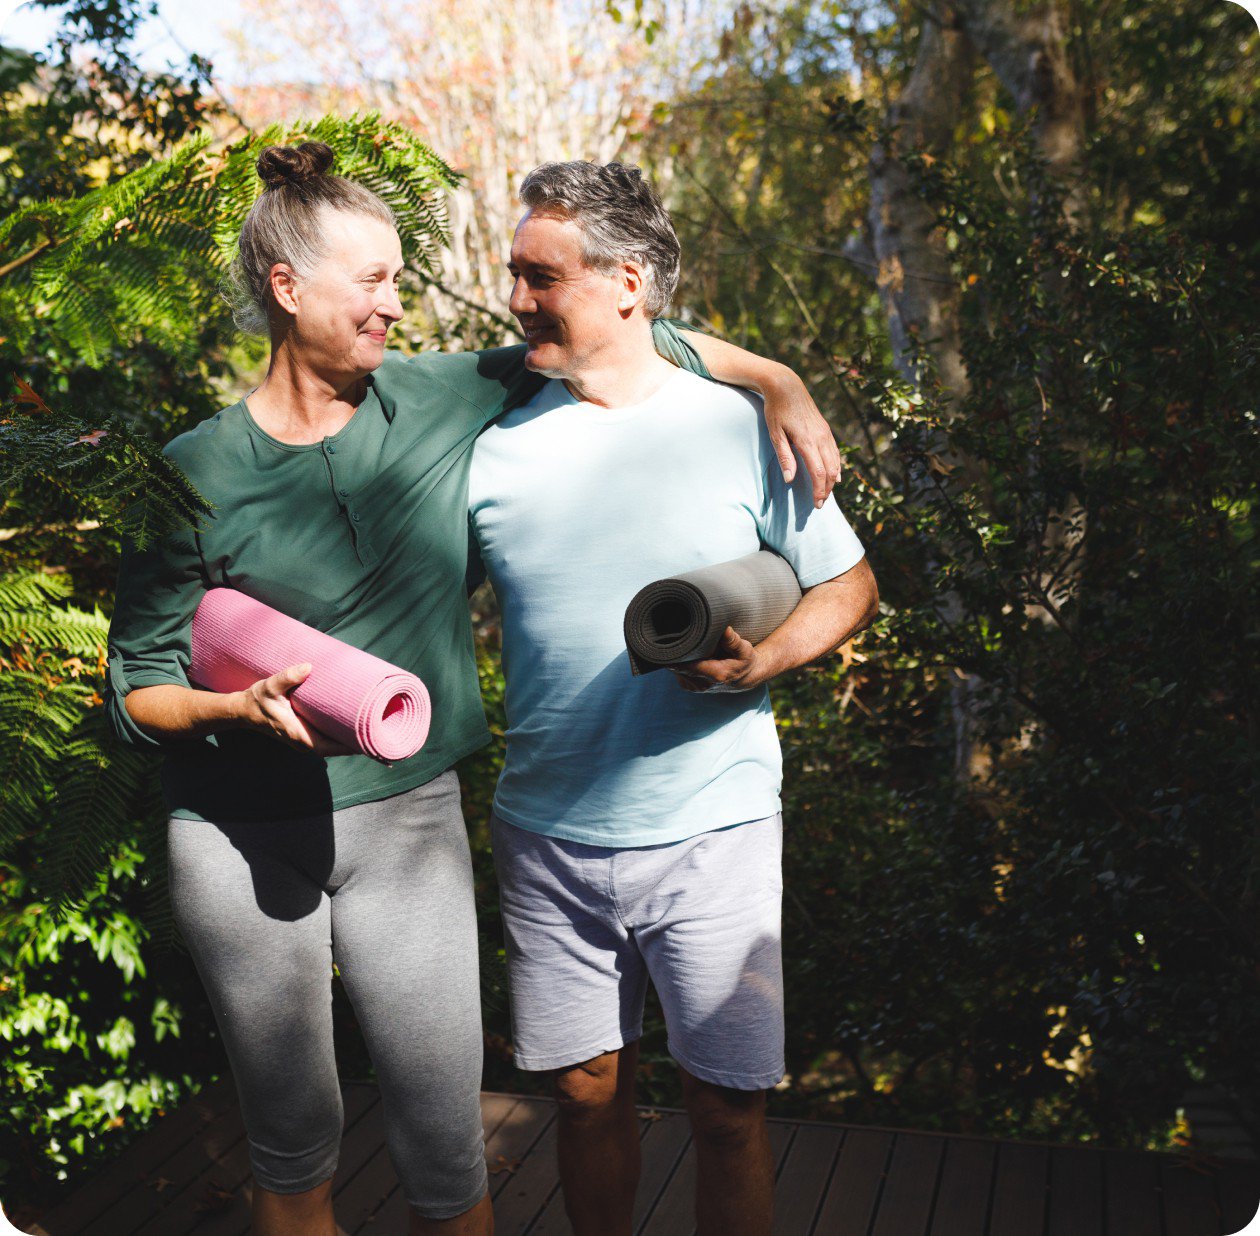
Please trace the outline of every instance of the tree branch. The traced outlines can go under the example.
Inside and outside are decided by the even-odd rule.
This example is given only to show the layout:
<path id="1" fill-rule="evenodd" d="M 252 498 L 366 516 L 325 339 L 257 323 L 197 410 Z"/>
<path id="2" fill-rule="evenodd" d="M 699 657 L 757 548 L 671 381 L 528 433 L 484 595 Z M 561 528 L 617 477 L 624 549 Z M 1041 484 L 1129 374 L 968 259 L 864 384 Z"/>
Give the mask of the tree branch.
<path id="1" fill-rule="evenodd" d="M 28 263 L 53 246 L 55 242 L 50 238 L 39 243 L 18 258 L 0 266 L 0 278 L 6 277 Z"/>

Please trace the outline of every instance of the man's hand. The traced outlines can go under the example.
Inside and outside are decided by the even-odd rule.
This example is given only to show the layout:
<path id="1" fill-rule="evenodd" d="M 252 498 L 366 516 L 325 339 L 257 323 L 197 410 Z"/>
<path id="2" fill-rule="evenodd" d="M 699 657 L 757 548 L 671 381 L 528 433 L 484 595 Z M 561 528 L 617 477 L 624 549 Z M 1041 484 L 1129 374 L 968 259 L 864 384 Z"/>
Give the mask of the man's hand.
<path id="1" fill-rule="evenodd" d="M 693 662 L 682 663 L 670 667 L 684 690 L 698 693 L 715 690 L 730 691 L 750 690 L 762 684 L 771 675 L 765 674 L 756 648 L 728 625 L 712 658 Z"/>
<path id="2" fill-rule="evenodd" d="M 821 507 L 840 478 L 842 459 L 830 426 L 817 407 L 801 379 L 790 369 L 781 366 L 782 374 L 763 384 L 764 418 L 786 483 L 791 484 L 796 474 L 796 458 L 793 451 L 800 455 L 811 478 L 815 508 Z"/>
<path id="3" fill-rule="evenodd" d="M 309 751 L 324 757 L 357 753 L 354 749 L 343 745 L 326 736 L 303 720 L 293 708 L 289 695 L 309 676 L 313 668 L 308 662 L 288 668 L 254 684 L 240 693 L 240 720 L 245 727 L 268 733 L 290 746 Z"/>

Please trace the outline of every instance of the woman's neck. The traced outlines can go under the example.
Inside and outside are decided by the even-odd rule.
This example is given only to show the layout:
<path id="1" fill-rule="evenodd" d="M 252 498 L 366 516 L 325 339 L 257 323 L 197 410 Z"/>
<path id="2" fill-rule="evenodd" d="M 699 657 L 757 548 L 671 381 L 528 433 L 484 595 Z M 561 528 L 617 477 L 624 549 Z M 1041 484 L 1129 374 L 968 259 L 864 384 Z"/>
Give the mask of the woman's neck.
<path id="1" fill-rule="evenodd" d="M 283 442 L 295 445 L 312 444 L 335 434 L 348 423 L 366 393 L 366 374 L 337 374 L 313 367 L 294 354 L 293 350 L 281 344 L 273 349 L 266 377 L 247 399 L 250 414 L 263 431 Z"/>

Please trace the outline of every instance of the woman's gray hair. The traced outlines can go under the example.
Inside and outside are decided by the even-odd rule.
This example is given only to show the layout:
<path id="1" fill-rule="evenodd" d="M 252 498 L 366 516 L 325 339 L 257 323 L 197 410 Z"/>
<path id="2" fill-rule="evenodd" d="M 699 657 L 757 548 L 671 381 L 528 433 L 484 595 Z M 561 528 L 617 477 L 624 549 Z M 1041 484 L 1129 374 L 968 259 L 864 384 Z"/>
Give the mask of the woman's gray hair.
<path id="1" fill-rule="evenodd" d="M 645 312 L 654 317 L 666 310 L 679 282 L 680 246 L 669 215 L 656 191 L 638 168 L 615 162 L 603 165 L 577 160 L 542 164 L 527 175 L 520 189 L 520 202 L 532 209 L 554 210 L 577 223 L 583 234 L 583 261 L 601 274 L 613 274 L 625 260 L 642 263 L 646 276 Z"/>
<path id="2" fill-rule="evenodd" d="M 273 306 L 269 272 L 276 263 L 288 264 L 301 279 L 309 277 L 328 251 L 324 231 L 328 211 L 338 211 L 371 217 L 396 228 L 396 216 L 385 201 L 361 185 L 328 172 L 336 157 L 332 149 L 322 142 L 306 142 L 297 147 L 267 147 L 257 159 L 257 171 L 266 186 L 242 225 L 238 249 L 222 289 L 240 329 L 255 334 L 267 334 Z"/>

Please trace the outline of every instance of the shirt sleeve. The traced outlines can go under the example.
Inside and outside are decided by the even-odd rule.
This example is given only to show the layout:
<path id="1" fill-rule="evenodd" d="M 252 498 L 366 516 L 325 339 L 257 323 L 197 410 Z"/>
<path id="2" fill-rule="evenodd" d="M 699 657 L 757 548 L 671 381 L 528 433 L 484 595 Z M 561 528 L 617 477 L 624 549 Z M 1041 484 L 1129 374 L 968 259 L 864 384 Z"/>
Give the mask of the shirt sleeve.
<path id="1" fill-rule="evenodd" d="M 659 355 L 679 367 L 710 381 L 716 381 L 696 350 L 687 340 L 684 331 L 694 331 L 693 327 L 677 319 L 658 318 L 653 320 L 652 327 L 653 343 Z"/>
<path id="2" fill-rule="evenodd" d="M 188 670 L 191 659 L 191 620 L 206 587 L 195 531 L 183 528 L 152 543 L 143 551 L 128 546 L 123 550 L 109 635 L 107 680 L 104 693 L 107 720 L 114 735 L 127 745 L 142 749 L 165 750 L 167 743 L 145 734 L 132 720 L 123 701 L 132 690 L 140 687 L 169 684 L 189 687 Z"/>
<path id="3" fill-rule="evenodd" d="M 807 589 L 845 573 L 865 556 L 864 548 L 833 497 L 829 494 L 822 508 L 814 509 L 812 481 L 805 468 L 799 468 L 791 486 L 786 483 L 762 421 L 760 428 L 760 453 L 763 463 L 761 486 L 761 507 L 757 521 L 759 533 L 763 543 L 786 559 L 793 567 L 802 588 Z"/>

